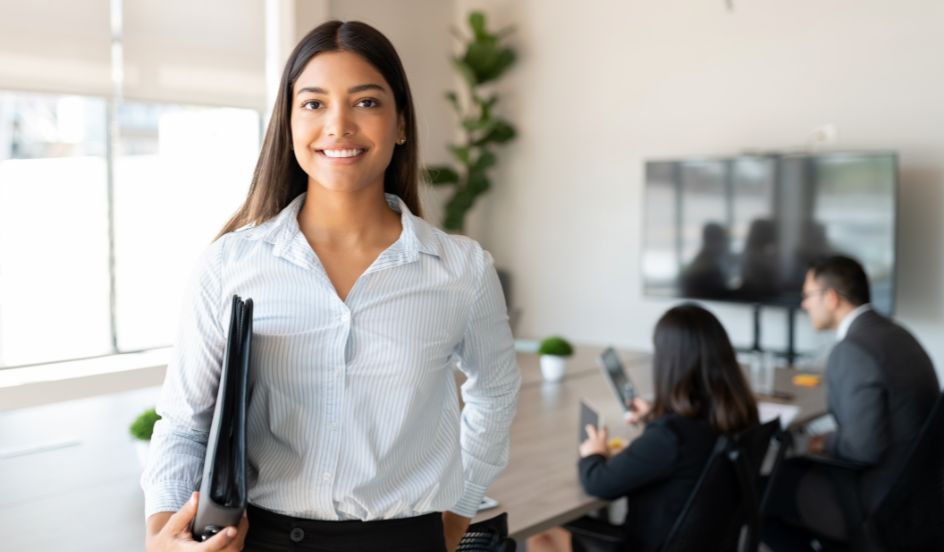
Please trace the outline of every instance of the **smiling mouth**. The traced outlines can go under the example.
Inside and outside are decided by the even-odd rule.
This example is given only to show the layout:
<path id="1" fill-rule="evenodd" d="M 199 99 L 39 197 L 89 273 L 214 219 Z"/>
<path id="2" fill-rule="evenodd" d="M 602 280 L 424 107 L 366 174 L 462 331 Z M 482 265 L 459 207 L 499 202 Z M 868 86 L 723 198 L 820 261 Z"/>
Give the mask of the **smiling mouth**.
<path id="1" fill-rule="evenodd" d="M 353 158 L 362 155 L 367 149 L 320 149 L 322 150 L 317 150 L 320 154 L 330 158 Z"/>

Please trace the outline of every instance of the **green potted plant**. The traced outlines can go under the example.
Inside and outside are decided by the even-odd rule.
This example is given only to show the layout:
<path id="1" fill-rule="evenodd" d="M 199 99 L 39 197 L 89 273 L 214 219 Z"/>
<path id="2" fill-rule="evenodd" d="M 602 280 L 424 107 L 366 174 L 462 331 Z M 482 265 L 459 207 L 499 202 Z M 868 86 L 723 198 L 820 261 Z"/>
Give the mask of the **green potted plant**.
<path id="1" fill-rule="evenodd" d="M 137 455 L 142 468 L 146 462 L 150 440 L 152 436 L 155 423 L 161 418 L 153 407 L 141 413 L 132 423 L 128 429 L 133 438 L 134 436 Z"/>
<path id="2" fill-rule="evenodd" d="M 545 380 L 555 382 L 561 380 L 565 374 L 567 357 L 573 355 L 573 347 L 567 340 L 559 336 L 551 336 L 541 341 L 538 350 L 540 357 L 540 364 L 542 375 Z"/>
<path id="3" fill-rule="evenodd" d="M 492 186 L 487 172 L 497 161 L 495 148 L 510 141 L 516 136 L 516 130 L 510 123 L 493 113 L 499 97 L 488 90 L 515 62 L 516 52 L 504 43 L 512 29 L 506 29 L 493 33 L 486 28 L 486 17 L 482 12 L 472 11 L 467 19 L 472 33 L 471 38 L 461 37 L 465 51 L 451 60 L 466 86 L 462 95 L 450 90 L 445 94 L 459 121 L 461 141 L 447 146 L 455 161 L 454 165 L 427 166 L 425 172 L 426 181 L 435 187 L 452 188 L 452 192 L 446 204 L 442 224 L 444 229 L 460 233 L 464 231 L 466 215 L 480 196 Z"/>

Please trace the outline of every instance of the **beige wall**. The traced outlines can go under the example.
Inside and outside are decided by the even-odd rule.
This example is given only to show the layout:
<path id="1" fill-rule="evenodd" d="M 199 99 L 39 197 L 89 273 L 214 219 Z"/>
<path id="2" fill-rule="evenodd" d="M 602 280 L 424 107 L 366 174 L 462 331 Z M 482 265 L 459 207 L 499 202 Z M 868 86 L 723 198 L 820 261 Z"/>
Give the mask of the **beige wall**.
<path id="1" fill-rule="evenodd" d="M 477 236 L 516 277 L 516 302 L 525 310 L 519 333 L 532 337 L 557 332 L 577 340 L 648 348 L 652 325 L 671 302 L 642 297 L 639 269 L 643 160 L 650 157 L 732 153 L 747 149 L 802 148 L 816 126 L 831 122 L 838 127 L 837 149 L 898 149 L 901 169 L 898 318 L 913 329 L 940 367 L 944 362 L 944 227 L 940 215 L 944 206 L 944 75 L 940 54 L 944 49 L 944 4 L 938 1 L 816 0 L 735 0 L 735 11 L 728 12 L 723 1 L 688 0 L 598 0 L 580 3 L 542 0 L 457 0 L 457 15 L 483 5 L 499 24 L 516 24 L 520 63 L 506 84 L 505 107 L 519 126 L 521 138 L 503 154 L 497 184 L 481 214 L 489 222 Z M 739 344 L 750 340 L 750 312 L 738 306 L 712 305 Z M 768 343 L 783 341 L 782 313 L 772 312 L 765 317 Z M 812 335 L 805 317 L 798 319 L 802 343 L 811 348 L 829 339 Z"/>

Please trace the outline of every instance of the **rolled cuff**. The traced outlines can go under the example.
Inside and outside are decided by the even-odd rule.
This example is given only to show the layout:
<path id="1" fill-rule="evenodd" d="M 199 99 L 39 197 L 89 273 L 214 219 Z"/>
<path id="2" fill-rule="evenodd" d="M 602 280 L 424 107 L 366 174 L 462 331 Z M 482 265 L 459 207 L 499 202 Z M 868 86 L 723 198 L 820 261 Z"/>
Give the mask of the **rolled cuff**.
<path id="1" fill-rule="evenodd" d="M 177 512 L 190 498 L 194 490 L 184 483 L 168 483 L 158 487 L 152 487 L 145 490 L 145 520 L 155 513 L 164 512 Z"/>
<path id="2" fill-rule="evenodd" d="M 470 518 L 474 517 L 485 493 L 488 487 L 469 481 L 465 481 L 464 490 L 462 496 L 456 505 L 450 509 L 450 512 L 466 517 Z"/>

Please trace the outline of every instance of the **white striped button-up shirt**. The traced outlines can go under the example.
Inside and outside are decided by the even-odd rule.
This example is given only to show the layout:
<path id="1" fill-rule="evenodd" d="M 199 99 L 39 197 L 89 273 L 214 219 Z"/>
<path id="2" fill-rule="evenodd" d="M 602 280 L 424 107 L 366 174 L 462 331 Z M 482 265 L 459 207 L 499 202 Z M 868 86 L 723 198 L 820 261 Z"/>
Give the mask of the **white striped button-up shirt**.
<path id="1" fill-rule="evenodd" d="M 471 239 L 445 234 L 411 213 L 398 197 L 387 195 L 389 206 L 401 213 L 402 234 L 358 279 L 344 302 L 340 299 L 316 255 L 300 231 L 296 218 L 306 197 L 303 193 L 277 216 L 263 224 L 226 234 L 211 245 L 198 264 L 157 409 L 163 418 L 155 427 L 148 464 L 142 477 L 146 514 L 179 510 L 199 484 L 214 406 L 233 294 L 254 300 L 253 335 L 248 416 L 249 502 L 286 515 L 323 520 L 371 520 L 407 517 L 447 510 L 471 517 L 486 489 L 508 462 L 508 431 L 513 418 L 520 381 L 503 296 L 490 255 Z M 461 389 L 465 406 L 461 410 L 454 375 L 456 362 L 467 378 Z"/>

